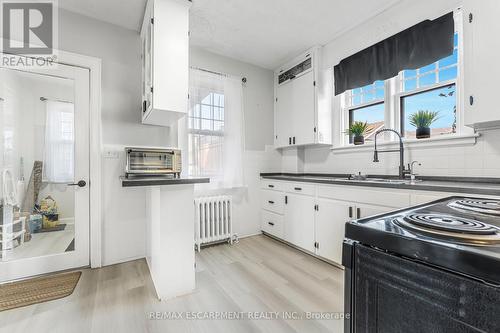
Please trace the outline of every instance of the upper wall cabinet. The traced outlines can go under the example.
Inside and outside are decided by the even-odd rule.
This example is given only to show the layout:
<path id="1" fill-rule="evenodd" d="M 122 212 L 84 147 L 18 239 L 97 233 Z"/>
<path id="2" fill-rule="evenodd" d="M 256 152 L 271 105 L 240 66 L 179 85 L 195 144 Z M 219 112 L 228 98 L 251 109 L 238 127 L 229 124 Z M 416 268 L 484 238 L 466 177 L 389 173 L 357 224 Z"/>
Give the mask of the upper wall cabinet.
<path id="1" fill-rule="evenodd" d="M 147 4 L 141 31 L 142 51 L 142 122 L 149 125 L 170 126 L 187 113 L 188 103 L 189 53 L 189 9 L 192 1 L 184 0 L 149 0 Z"/>
<path id="2" fill-rule="evenodd" d="M 320 48 L 316 47 L 299 56 L 292 61 L 281 67 L 275 73 L 275 148 L 321 144 L 332 144 L 331 96 L 332 92 L 332 71 L 320 71 Z"/>
<path id="3" fill-rule="evenodd" d="M 498 63 L 498 52 L 500 52 L 500 26 L 498 22 L 498 15 L 500 11 L 500 0 L 465 0 L 463 9 L 464 25 L 464 77 L 465 99 L 465 111 L 464 120 L 466 125 L 479 129 L 496 127 L 500 127 L 500 107 L 498 102 L 497 81 L 499 76 Z"/>

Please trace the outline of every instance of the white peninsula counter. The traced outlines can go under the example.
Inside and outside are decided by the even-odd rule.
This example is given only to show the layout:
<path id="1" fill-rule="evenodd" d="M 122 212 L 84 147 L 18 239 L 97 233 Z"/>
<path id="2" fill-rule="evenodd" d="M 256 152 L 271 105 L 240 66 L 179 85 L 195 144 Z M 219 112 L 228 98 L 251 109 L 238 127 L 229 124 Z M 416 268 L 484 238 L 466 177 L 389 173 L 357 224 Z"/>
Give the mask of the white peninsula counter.
<path id="1" fill-rule="evenodd" d="M 180 178 L 175 179 L 143 177 L 144 178 L 122 178 L 122 187 L 146 187 L 147 223 L 146 234 L 147 238 L 146 249 L 146 259 L 159 300 L 164 300 L 191 293 L 195 287 L 195 273 L 194 190 L 194 183 L 209 183 L 209 178 Z"/>

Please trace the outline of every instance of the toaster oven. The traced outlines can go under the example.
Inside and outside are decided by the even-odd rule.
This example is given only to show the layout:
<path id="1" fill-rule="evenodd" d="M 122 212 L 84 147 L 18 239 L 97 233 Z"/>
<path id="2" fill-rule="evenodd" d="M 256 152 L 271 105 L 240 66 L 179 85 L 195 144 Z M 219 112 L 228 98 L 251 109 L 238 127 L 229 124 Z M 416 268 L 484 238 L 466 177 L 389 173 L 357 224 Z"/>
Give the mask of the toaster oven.
<path id="1" fill-rule="evenodd" d="M 149 176 L 168 175 L 179 178 L 180 176 L 182 163 L 181 158 L 181 151 L 178 149 L 171 148 L 127 147 L 125 148 L 126 156 L 126 162 L 125 173 L 127 177 L 134 176 Z"/>

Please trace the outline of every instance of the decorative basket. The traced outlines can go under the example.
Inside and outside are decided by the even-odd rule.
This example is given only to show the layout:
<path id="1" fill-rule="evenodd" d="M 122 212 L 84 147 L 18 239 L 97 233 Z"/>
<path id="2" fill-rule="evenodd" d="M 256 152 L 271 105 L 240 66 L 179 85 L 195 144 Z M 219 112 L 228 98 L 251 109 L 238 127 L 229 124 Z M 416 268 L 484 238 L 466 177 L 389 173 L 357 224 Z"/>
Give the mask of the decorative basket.
<path id="1" fill-rule="evenodd" d="M 56 227 L 59 223 L 59 218 L 57 204 L 55 200 L 50 196 L 50 195 L 40 201 L 40 211 L 43 216 L 43 221 L 42 225 L 43 229 L 47 229 Z"/>

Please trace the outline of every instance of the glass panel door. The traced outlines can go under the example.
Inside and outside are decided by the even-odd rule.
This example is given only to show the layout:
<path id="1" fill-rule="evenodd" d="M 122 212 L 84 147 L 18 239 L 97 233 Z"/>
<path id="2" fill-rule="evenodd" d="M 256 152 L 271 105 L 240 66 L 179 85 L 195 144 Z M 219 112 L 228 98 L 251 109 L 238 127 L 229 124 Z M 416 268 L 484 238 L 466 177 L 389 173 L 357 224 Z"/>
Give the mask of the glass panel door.
<path id="1" fill-rule="evenodd" d="M 0 282 L 76 267 L 89 265 L 89 160 L 88 115 L 89 109 L 88 70 L 59 64 L 56 69 L 13 70 L 4 68 L 0 69 L 1 88 L 0 95 Z"/>

